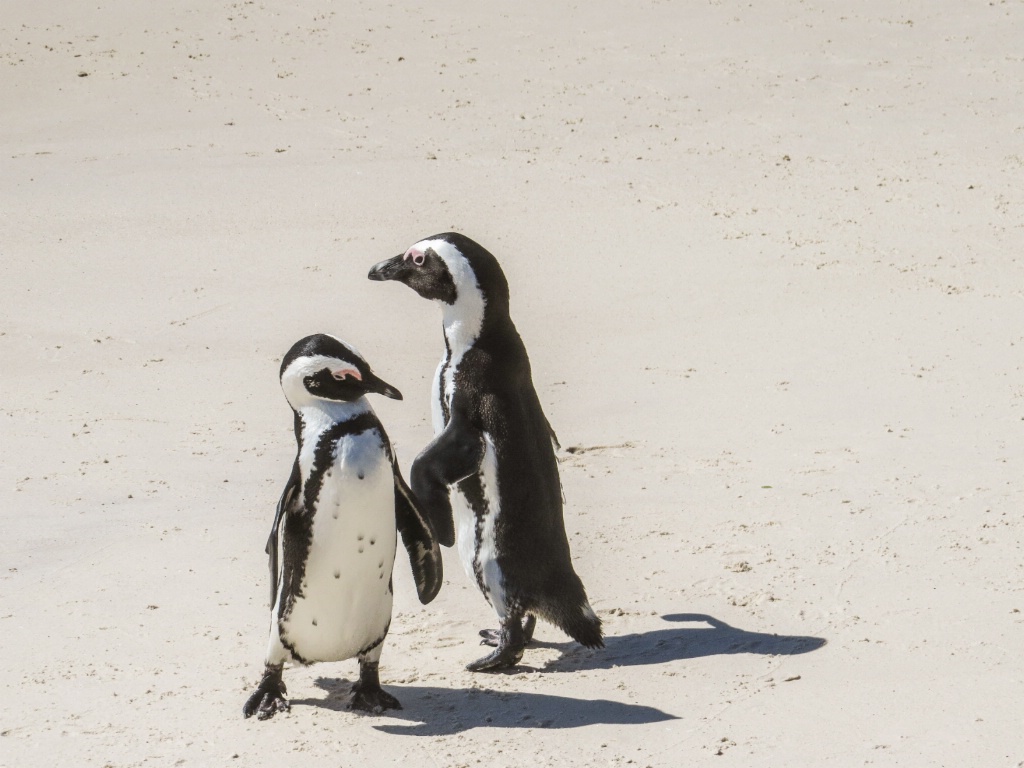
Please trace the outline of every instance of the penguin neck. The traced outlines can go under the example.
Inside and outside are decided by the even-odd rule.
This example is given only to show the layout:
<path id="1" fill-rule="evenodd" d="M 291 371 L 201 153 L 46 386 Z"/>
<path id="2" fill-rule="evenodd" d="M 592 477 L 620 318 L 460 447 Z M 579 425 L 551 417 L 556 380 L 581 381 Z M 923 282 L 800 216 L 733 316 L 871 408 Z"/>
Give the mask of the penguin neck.
<path id="1" fill-rule="evenodd" d="M 469 290 L 460 290 L 457 300 L 451 304 L 443 304 L 443 328 L 447 346 L 452 354 L 461 354 L 474 344 L 483 330 L 487 307 L 487 303 L 481 291 L 475 287 Z"/>
<path id="2" fill-rule="evenodd" d="M 296 410 L 302 425 L 302 438 L 304 443 L 316 443 L 315 437 L 335 424 L 348 421 L 361 415 L 370 410 L 369 404 L 365 397 L 361 397 L 356 400 L 349 402 L 341 402 L 317 400 Z"/>

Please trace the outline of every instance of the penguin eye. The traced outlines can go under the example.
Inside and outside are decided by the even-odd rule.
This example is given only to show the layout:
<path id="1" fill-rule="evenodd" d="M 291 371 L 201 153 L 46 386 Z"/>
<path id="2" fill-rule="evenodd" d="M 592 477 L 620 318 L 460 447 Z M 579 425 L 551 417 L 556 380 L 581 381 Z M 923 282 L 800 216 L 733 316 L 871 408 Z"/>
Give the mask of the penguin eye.
<path id="1" fill-rule="evenodd" d="M 411 259 L 416 266 L 422 266 L 425 260 L 425 253 L 415 248 L 411 248 L 404 254 L 403 261 L 407 261 Z"/>
<path id="2" fill-rule="evenodd" d="M 358 381 L 362 381 L 362 376 L 357 370 L 349 368 L 333 370 L 332 369 L 331 374 L 335 380 L 342 381 L 350 376 Z"/>

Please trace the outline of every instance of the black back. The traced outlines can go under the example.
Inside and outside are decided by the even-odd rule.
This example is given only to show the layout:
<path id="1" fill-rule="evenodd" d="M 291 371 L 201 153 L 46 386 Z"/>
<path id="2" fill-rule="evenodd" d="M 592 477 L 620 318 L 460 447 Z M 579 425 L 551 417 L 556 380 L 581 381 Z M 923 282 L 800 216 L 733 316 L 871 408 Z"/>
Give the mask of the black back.
<path id="1" fill-rule="evenodd" d="M 486 302 L 481 334 L 463 356 L 454 378 L 453 409 L 461 409 L 476 428 L 490 435 L 494 442 L 502 513 L 498 519 L 497 541 L 499 565 L 511 590 L 526 594 L 577 593 L 573 598 L 584 602 L 583 588 L 572 567 L 568 542 L 564 529 L 562 491 L 553 443 L 553 434 L 533 384 L 531 367 L 526 348 L 511 318 L 507 280 L 495 257 L 480 245 L 458 232 L 434 236 L 454 244 L 471 264 Z M 485 502 L 480 474 L 474 474 L 459 483 L 459 487 L 479 515 Z"/>

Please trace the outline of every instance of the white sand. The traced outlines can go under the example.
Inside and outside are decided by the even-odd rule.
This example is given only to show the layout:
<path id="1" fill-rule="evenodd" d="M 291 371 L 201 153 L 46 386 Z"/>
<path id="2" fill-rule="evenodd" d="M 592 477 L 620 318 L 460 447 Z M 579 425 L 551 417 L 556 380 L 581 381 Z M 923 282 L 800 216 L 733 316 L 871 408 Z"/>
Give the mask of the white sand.
<path id="1" fill-rule="evenodd" d="M 1 766 L 566 766 L 570 765 L 1019 766 L 1024 760 L 1024 560 L 1021 556 L 1024 396 L 1024 137 L 1021 97 L 1024 8 L 1018 2 L 669 2 L 377 4 L 96 0 L 88 3 L 6 3 L 0 16 L 0 526 Z M 266 629 L 266 532 L 293 455 L 290 414 L 276 381 L 279 358 L 301 335 L 326 330 L 354 343 L 407 400 L 374 402 L 406 466 L 430 437 L 428 385 L 442 348 L 437 309 L 401 286 L 366 281 L 367 268 L 424 236 L 453 228 L 475 237 L 502 259 L 542 400 L 564 446 L 585 446 L 561 463 L 574 561 L 607 628 L 607 649 L 587 652 L 545 624 L 516 675 L 474 675 L 463 670 L 492 614 L 446 550 L 446 585 L 433 605 L 418 606 L 405 559 L 396 563 L 396 612 L 382 660 L 382 681 L 406 709 L 377 719 L 345 710 L 355 661 L 286 672 L 293 710 L 266 723 L 242 720 L 241 705 L 260 676 Z"/>

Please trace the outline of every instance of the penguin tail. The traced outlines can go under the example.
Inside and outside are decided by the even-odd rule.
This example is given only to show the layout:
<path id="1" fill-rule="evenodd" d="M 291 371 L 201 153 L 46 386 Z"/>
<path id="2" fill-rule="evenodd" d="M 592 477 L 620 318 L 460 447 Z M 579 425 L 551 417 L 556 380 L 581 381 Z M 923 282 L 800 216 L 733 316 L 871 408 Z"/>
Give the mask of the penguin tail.
<path id="1" fill-rule="evenodd" d="M 582 645 L 588 648 L 604 648 L 601 620 L 596 614 L 588 603 L 584 603 L 576 612 L 572 619 L 563 626 L 563 630 Z"/>
<path id="2" fill-rule="evenodd" d="M 554 610 L 549 610 L 547 618 L 571 637 L 582 645 L 588 648 L 603 648 L 602 622 L 585 599 L 582 603 L 570 608 L 563 605 Z"/>

